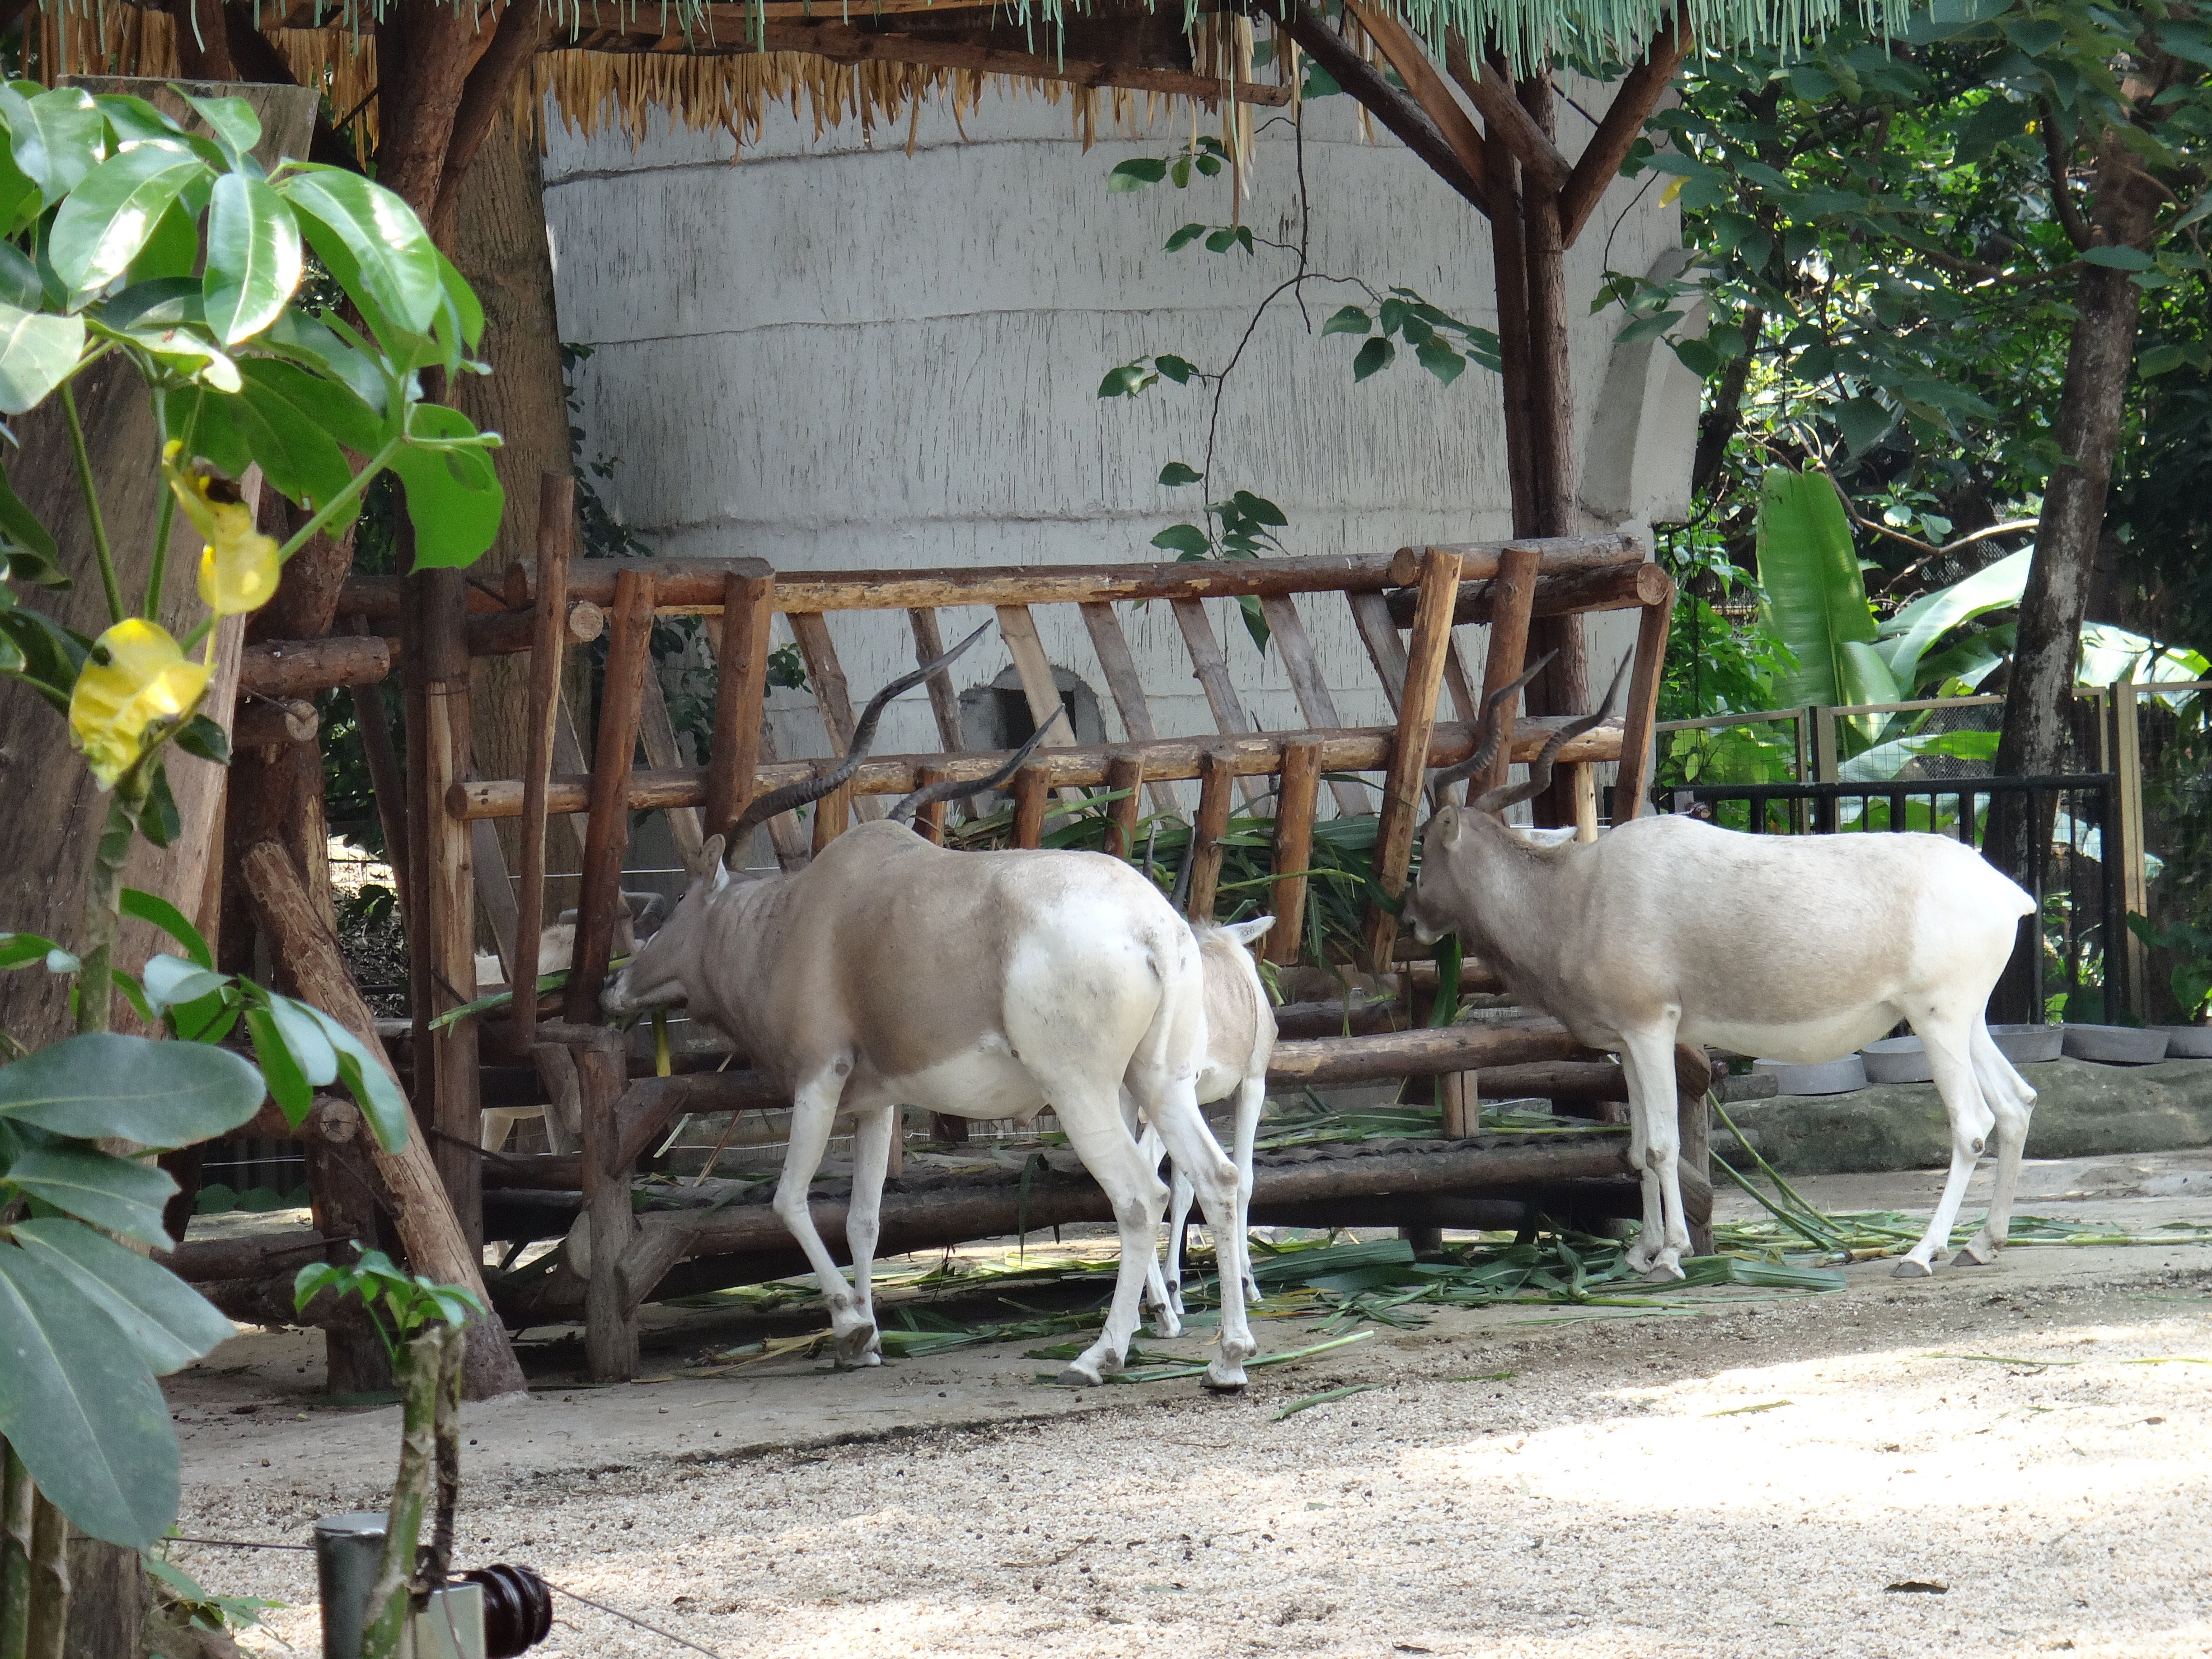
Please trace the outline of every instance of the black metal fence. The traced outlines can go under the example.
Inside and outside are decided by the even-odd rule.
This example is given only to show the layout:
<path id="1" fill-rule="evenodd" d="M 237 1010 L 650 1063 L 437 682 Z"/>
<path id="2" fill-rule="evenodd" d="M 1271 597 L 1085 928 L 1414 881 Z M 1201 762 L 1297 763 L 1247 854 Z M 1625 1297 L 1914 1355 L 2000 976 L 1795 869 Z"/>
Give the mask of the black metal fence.
<path id="1" fill-rule="evenodd" d="M 1994 807 L 2023 813 L 2027 824 L 2050 827 L 2033 835 L 2026 884 L 2037 902 L 2037 915 L 2022 921 L 2020 944 L 1999 998 L 2010 1005 L 2001 1012 L 2029 1021 L 2106 1022 L 2126 1006 L 2122 824 L 2116 774 L 1856 782 L 1696 785 L 1664 792 L 1662 803 L 1672 812 L 1692 812 L 1724 827 L 1753 833 L 1796 834 L 1912 831 L 1943 835 L 1982 850 Z"/>

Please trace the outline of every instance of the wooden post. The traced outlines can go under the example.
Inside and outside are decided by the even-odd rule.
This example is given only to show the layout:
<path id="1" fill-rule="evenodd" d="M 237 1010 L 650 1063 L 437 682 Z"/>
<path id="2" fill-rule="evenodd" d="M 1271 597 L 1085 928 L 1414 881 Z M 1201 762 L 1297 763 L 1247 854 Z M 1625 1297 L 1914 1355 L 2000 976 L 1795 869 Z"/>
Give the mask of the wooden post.
<path id="1" fill-rule="evenodd" d="M 1200 797 L 1193 830 L 1190 878 L 1185 913 L 1193 921 L 1211 921 L 1213 918 L 1223 854 L 1219 839 L 1226 833 L 1232 804 L 1233 763 L 1228 751 L 1210 750 L 1201 755 L 1200 763 Z"/>
<path id="2" fill-rule="evenodd" d="M 624 1381 L 636 1375 L 638 1365 L 638 1332 L 635 1306 L 622 1270 L 623 1259 L 638 1231 L 631 1198 L 631 1168 L 622 1158 L 622 1136 L 617 1106 L 626 1083 L 624 1045 L 617 1034 L 605 1027 L 552 1024 L 544 1028 L 546 1036 L 567 1045 L 574 1055 L 580 1097 L 583 1198 L 589 1233 L 589 1266 L 586 1304 L 586 1351 L 587 1372 L 594 1382 Z"/>
<path id="3" fill-rule="evenodd" d="M 1495 584 L 1488 653 L 1484 667 L 1482 702 L 1516 679 L 1526 668 L 1530 620 L 1541 555 L 1536 549 L 1514 545 L 1502 553 Z M 1486 789 L 1498 787 L 1507 781 L 1518 698 L 1502 703 L 1497 714 L 1500 743 L 1486 779 L 1469 780 L 1469 799 Z"/>
<path id="4" fill-rule="evenodd" d="M 372 684 L 349 688 L 386 845 L 386 859 L 393 871 L 395 892 L 403 925 L 416 938 L 413 903 L 414 884 L 408 855 L 406 788 L 404 775 L 392 738 L 380 684 Z M 356 617 L 350 625 L 355 635 L 368 632 L 367 618 Z"/>
<path id="5" fill-rule="evenodd" d="M 1320 744 L 1316 739 L 1287 739 L 1284 748 L 1275 820 L 1273 902 L 1276 921 L 1263 947 L 1267 959 L 1285 966 L 1297 963 L 1303 939 L 1308 878 L 1303 872 L 1310 867 L 1313 831 L 1320 779 Z"/>
<path id="6" fill-rule="evenodd" d="M 1653 771 L 1653 745 L 1656 708 L 1670 630 L 1675 590 L 1670 579 L 1662 600 L 1642 607 L 1629 686 L 1613 814 L 1615 825 L 1636 817 L 1644 810 Z"/>
<path id="7" fill-rule="evenodd" d="M 357 1108 L 349 1101 L 319 1096 L 304 1127 L 303 1150 L 308 1172 L 313 1226 L 325 1238 L 358 1242 L 363 1248 L 381 1248 L 376 1224 L 377 1177 L 366 1125 Z M 325 1328 L 326 1393 L 336 1395 L 363 1394 L 390 1389 L 393 1376 L 380 1340 L 365 1322 L 343 1321 Z M 348 1264 L 355 1258 L 343 1243 L 330 1248 L 326 1260 Z"/>
<path id="8" fill-rule="evenodd" d="M 945 842 L 949 801 L 937 800 L 924 805 L 916 811 L 912 821 L 915 832 L 933 843 L 941 846 Z M 944 781 L 947 775 L 945 768 L 924 764 L 915 769 L 915 785 L 918 790 Z"/>
<path id="9" fill-rule="evenodd" d="M 1374 878 L 1382 892 L 1395 899 L 1403 889 L 1423 797 L 1427 755 L 1433 732 L 1443 667 L 1450 642 L 1452 610 L 1456 599 L 1462 556 L 1449 550 L 1431 547 L 1424 556 L 1417 610 L 1407 648 L 1407 667 L 1397 729 L 1387 771 L 1375 845 Z M 1368 941 L 1371 970 L 1389 972 L 1397 934 L 1397 917 L 1377 904 L 1370 913 Z"/>
<path id="10" fill-rule="evenodd" d="M 724 580 L 720 636 L 718 641 L 716 698 L 702 828 L 708 836 L 728 832 L 753 796 L 766 690 L 765 675 L 773 611 L 774 575 L 769 574 L 728 574 Z M 729 854 L 738 855 L 743 849 L 727 848 Z"/>
<path id="11" fill-rule="evenodd" d="M 1109 792 L 1121 792 L 1121 798 L 1109 804 L 1108 812 L 1111 832 L 1110 850 L 1126 861 L 1134 858 L 1135 832 L 1142 813 L 1143 765 L 1139 757 L 1121 755 L 1109 761 L 1105 782 Z"/>
<path id="12" fill-rule="evenodd" d="M 537 994 L 544 907 L 544 866 L 548 813 L 545 796 L 551 772 L 562 663 L 568 553 L 574 532 L 573 477 L 548 471 L 541 474 L 538 506 L 538 591 L 529 684 L 527 768 L 524 779 L 524 810 L 520 837 L 520 881 L 515 896 L 516 923 L 510 981 L 514 995 L 507 1030 L 509 1053 L 526 1058 L 536 1042 Z"/>
<path id="13" fill-rule="evenodd" d="M 375 1030 L 375 1021 L 346 969 L 335 935 L 307 893 L 303 880 L 283 847 L 265 841 L 246 851 L 241 864 L 257 921 L 302 999 L 329 1014 L 360 1041 L 396 1083 L 398 1078 Z M 391 1194 L 394 1223 L 413 1271 L 470 1289 L 489 1305 L 477 1254 L 460 1226 L 416 1117 L 409 1115 L 402 1148 L 389 1152 L 372 1144 L 371 1155 Z M 502 1328 L 495 1318 L 471 1325 L 464 1388 L 471 1400 L 520 1390 L 526 1385 Z"/>
<path id="14" fill-rule="evenodd" d="M 926 686 L 939 739 L 945 752 L 957 752 L 964 749 L 958 699 L 948 669 L 940 669 L 928 678 Z M 926 665 L 943 656 L 945 650 L 936 611 L 927 608 L 912 608 L 907 612 L 915 644 L 917 666 Z"/>
<path id="15" fill-rule="evenodd" d="M 849 826 L 853 811 L 854 796 L 849 782 L 829 792 L 815 803 L 811 837 L 811 852 L 817 856 Z"/>
<path id="16" fill-rule="evenodd" d="M 1710 1115 L 1706 1098 L 1712 1084 L 1711 1065 L 1701 1050 L 1680 1043 L 1674 1050 L 1678 1091 L 1679 1169 L 1686 1224 L 1691 1235 L 1691 1254 L 1702 1256 L 1713 1254 L 1712 1212 L 1713 1200 L 1711 1184 Z"/>
<path id="17" fill-rule="evenodd" d="M 1439 1073 L 1436 1080 L 1437 1100 L 1441 1110 L 1440 1134 L 1445 1139 L 1468 1139 L 1479 1133 L 1479 1098 L 1478 1073 L 1472 1072 Z"/>
<path id="18" fill-rule="evenodd" d="M 650 637 L 654 603 L 654 576 L 625 569 L 617 578 L 615 616 L 610 640 L 593 768 L 572 968 L 565 1006 L 571 1022 L 591 1023 L 599 1014 L 600 989 L 610 961 L 623 859 L 628 845 L 629 795 L 646 673 L 650 670 Z"/>
<path id="19" fill-rule="evenodd" d="M 1011 792 L 1014 804 L 1013 842 L 1018 848 L 1036 848 L 1040 846 L 1049 789 L 1049 768 L 1031 761 L 1018 768 L 1012 781 Z"/>

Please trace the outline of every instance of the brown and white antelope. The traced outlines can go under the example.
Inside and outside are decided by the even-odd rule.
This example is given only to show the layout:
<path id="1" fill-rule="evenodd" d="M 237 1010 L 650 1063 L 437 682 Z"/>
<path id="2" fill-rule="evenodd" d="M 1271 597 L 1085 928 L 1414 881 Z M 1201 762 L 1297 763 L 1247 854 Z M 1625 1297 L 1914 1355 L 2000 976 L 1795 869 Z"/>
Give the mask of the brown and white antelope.
<path id="1" fill-rule="evenodd" d="M 1984 1024 L 1984 1006 L 2014 947 L 2019 919 L 2034 913 L 2033 899 L 1972 848 L 1946 837 L 1907 832 L 1776 836 L 1731 831 L 1683 816 L 1643 816 L 1617 825 L 1592 842 L 1538 846 L 1494 814 L 1547 788 L 1558 747 L 1603 717 L 1603 711 L 1565 726 L 1547 743 L 1523 783 L 1490 789 L 1465 807 L 1443 806 L 1426 824 L 1420 870 L 1402 917 L 1423 942 L 1455 932 L 1528 1003 L 1550 1012 L 1586 1045 L 1618 1053 L 1631 1096 L 1632 1156 L 1642 1178 L 1644 1224 L 1629 1260 L 1655 1279 L 1678 1278 L 1688 1237 L 1680 1191 L 1673 1048 L 1677 1041 L 1808 1063 L 1844 1056 L 1906 1021 L 1923 1040 L 1952 1129 L 1950 1173 L 1927 1231 L 1896 1268 L 1900 1276 L 1926 1274 L 1948 1241 L 1976 1163 L 1995 1129 L 1997 1164 L 1986 1222 L 1956 1261 L 1987 1264 L 2006 1241 L 2019 1163 L 2035 1094 L 1997 1050 Z M 1474 757 L 1433 779 L 1435 787 L 1486 770 L 1498 743 L 1494 709 L 1543 666 L 1492 696 Z"/>
<path id="2" fill-rule="evenodd" d="M 603 995 L 615 1016 L 683 1002 L 791 1090 L 795 1107 L 775 1207 L 807 1255 L 829 1303 L 836 1358 L 846 1364 L 880 1363 L 869 1276 L 896 1108 L 905 1105 L 975 1120 L 1028 1119 L 1049 1104 L 1085 1165 L 1109 1198 L 1121 1238 L 1121 1273 L 1102 1335 L 1060 1375 L 1067 1383 L 1097 1383 L 1124 1364 L 1168 1191 L 1141 1153 L 1123 1109 L 1155 1130 L 1195 1189 L 1222 1258 L 1220 1343 L 1205 1379 L 1216 1390 L 1241 1389 L 1254 1344 L 1246 1324 L 1237 1175 L 1200 1115 L 1197 1090 L 1207 1047 L 1200 951 L 1189 927 L 1151 882 L 1117 858 L 1052 849 L 956 852 L 933 845 L 903 821 L 923 804 L 994 787 L 1027 756 L 1023 750 L 994 779 L 934 785 L 902 800 L 890 817 L 841 834 L 800 872 L 737 879 L 723 866 L 721 838 L 709 841 L 683 899 Z M 807 1193 L 839 1113 L 855 1118 L 855 1171 L 846 1230 L 854 1269 L 849 1284 L 825 1248 L 808 1210 Z M 981 629 L 945 657 L 886 688 L 868 705 L 844 761 L 825 775 L 754 801 L 730 833 L 738 843 L 755 823 L 829 793 L 857 769 L 884 703 L 968 648 Z"/>

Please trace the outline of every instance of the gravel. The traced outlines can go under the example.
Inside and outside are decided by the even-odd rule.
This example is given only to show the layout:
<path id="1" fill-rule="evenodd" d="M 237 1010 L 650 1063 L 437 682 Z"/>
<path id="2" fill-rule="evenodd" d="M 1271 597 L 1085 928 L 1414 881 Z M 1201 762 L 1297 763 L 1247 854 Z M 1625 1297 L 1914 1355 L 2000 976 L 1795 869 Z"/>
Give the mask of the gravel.
<path id="1" fill-rule="evenodd" d="M 1589 1656 L 2077 1654 L 2140 1656 L 2212 1653 L 2202 1565 L 2212 1551 L 2212 1249 L 2014 1252 L 2002 1268 L 1903 1287 L 1858 1273 L 1844 1294 L 1727 1306 L 1707 1316 L 1434 1327 L 1286 1371 L 1257 1371 L 1249 1395 L 1216 1401 L 1182 1383 L 1146 1385 L 1082 1416 L 945 1428 L 721 1459 L 697 1451 L 537 1473 L 522 1460 L 466 1470 L 459 1565 L 528 1561 L 557 1584 L 633 1612 L 724 1656 L 1065 1656 L 1313 1654 Z M 313 1514 L 375 1501 L 390 1463 L 314 1490 L 258 1482 L 189 1489 L 181 1530 L 198 1536 L 299 1540 Z M 212 1588 L 291 1602 L 270 1622 L 299 1651 L 317 1648 L 311 1557 L 186 1547 L 179 1556 Z M 684 1650 L 568 1599 L 543 1656 L 672 1656 Z M 950 1382 L 957 1365 L 937 1359 L 838 1377 L 799 1374 L 780 1386 L 869 1393 Z M 1277 1412 L 1317 1390 L 1376 1385 L 1276 1421 Z M 711 1395 L 683 1403 L 686 1429 L 719 1428 Z"/>

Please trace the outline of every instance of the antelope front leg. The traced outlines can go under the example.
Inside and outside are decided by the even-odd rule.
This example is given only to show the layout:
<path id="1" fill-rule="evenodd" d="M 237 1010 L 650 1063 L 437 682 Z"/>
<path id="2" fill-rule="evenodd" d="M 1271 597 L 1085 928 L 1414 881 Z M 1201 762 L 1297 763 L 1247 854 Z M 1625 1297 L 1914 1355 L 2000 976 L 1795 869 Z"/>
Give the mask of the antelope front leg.
<path id="1" fill-rule="evenodd" d="M 810 1183 L 819 1168 L 849 1070 L 849 1062 L 842 1062 L 803 1080 L 796 1089 L 786 1159 L 773 1203 L 774 1210 L 793 1235 L 816 1273 L 830 1312 L 835 1348 L 841 1358 L 866 1352 L 877 1339 L 872 1321 L 860 1314 L 861 1302 L 831 1256 L 813 1222 L 808 1203 Z M 852 1209 L 858 1210 L 864 1185 L 856 1174 Z M 878 1200 L 882 1171 L 879 1164 L 874 1197 Z"/>
<path id="2" fill-rule="evenodd" d="M 1251 1271 L 1249 1243 L 1249 1213 L 1254 1179 L 1253 1164 L 1256 1129 L 1265 1103 L 1265 1079 L 1263 1075 L 1248 1079 L 1241 1087 L 1235 1116 L 1233 1159 L 1238 1182 L 1236 1217 L 1238 1255 L 1243 1265 L 1243 1284 L 1248 1303 L 1259 1300 L 1261 1294 Z"/>
<path id="3" fill-rule="evenodd" d="M 872 1310 L 872 1267 L 879 1235 L 880 1201 L 887 1172 L 891 1140 L 901 1115 L 896 1105 L 855 1108 L 855 1168 L 846 1229 L 852 1262 L 855 1326 L 836 1344 L 836 1359 L 839 1364 L 869 1366 L 881 1364 L 880 1334 Z"/>
<path id="4" fill-rule="evenodd" d="M 1645 1216 L 1638 1238 L 1626 1254 L 1627 1261 L 1654 1283 L 1684 1279 L 1680 1259 L 1691 1244 L 1680 1182 L 1680 1128 L 1677 1118 L 1673 1060 L 1674 1021 L 1669 1020 L 1663 1033 L 1642 1032 L 1629 1036 L 1620 1055 L 1631 1096 L 1632 1156 L 1638 1166 Z"/>

